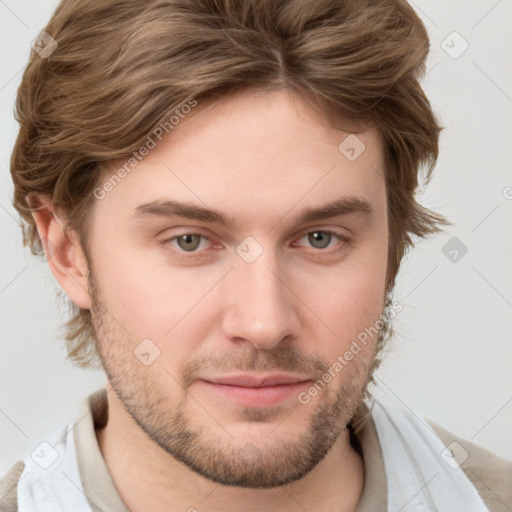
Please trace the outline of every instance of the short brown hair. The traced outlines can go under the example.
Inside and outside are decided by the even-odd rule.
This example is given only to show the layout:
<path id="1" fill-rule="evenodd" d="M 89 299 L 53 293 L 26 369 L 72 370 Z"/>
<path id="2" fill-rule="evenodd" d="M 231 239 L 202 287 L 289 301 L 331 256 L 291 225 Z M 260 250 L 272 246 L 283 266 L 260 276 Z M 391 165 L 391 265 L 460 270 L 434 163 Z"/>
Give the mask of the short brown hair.
<path id="1" fill-rule="evenodd" d="M 384 145 L 389 227 L 387 291 L 392 291 L 403 255 L 413 244 L 412 235 L 422 238 L 442 230 L 439 226 L 451 224 L 442 216 L 421 206 L 415 199 L 420 168 L 425 170 L 425 183 L 429 182 L 438 154 L 439 125 L 419 82 L 425 71 L 425 61 L 429 48 L 429 37 L 421 20 L 405 1 L 397 0 L 130 0 L 63 0 L 44 29 L 59 45 L 46 59 L 32 51 L 17 94 L 16 117 L 20 127 L 10 164 L 15 189 L 13 204 L 22 217 L 23 241 L 37 255 L 43 251 L 26 196 L 33 192 L 50 196 L 54 204 L 65 211 L 67 224 L 79 235 L 82 246 L 87 249 L 87 214 L 95 199 L 93 192 L 105 164 L 127 157 L 144 145 L 149 134 L 192 97 L 198 102 L 221 98 L 229 93 L 255 87 L 269 90 L 286 86 L 311 101 L 335 129 L 342 120 L 361 121 L 377 128 Z M 90 312 L 71 303 L 71 319 L 64 325 L 69 358 L 83 368 L 98 362 L 93 349 L 95 337 Z"/>

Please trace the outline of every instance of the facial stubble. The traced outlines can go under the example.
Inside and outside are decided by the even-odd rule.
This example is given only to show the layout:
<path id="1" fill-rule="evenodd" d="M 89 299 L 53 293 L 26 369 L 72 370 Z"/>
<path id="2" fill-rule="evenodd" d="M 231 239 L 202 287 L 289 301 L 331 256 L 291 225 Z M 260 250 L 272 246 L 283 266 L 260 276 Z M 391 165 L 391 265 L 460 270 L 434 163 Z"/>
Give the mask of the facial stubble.
<path id="1" fill-rule="evenodd" d="M 212 436 L 207 425 L 194 423 L 189 414 L 191 406 L 204 410 L 212 421 L 218 423 L 215 409 L 193 396 L 189 389 L 196 375 L 207 367 L 225 371 L 289 370 L 321 377 L 329 367 L 327 360 L 302 354 L 293 346 L 278 345 L 272 350 L 245 349 L 236 353 L 190 361 L 177 379 L 164 366 L 154 365 L 146 368 L 134 355 L 134 349 L 137 344 L 108 312 L 108 305 L 100 295 L 94 276 L 90 275 L 91 313 L 97 339 L 95 346 L 109 382 L 126 411 L 141 429 L 166 453 L 203 477 L 220 484 L 248 488 L 273 488 L 301 479 L 322 461 L 348 426 L 363 399 L 369 396 L 368 387 L 380 362 L 379 355 L 385 336 L 390 330 L 389 320 L 385 314 L 381 316 L 383 324 L 372 347 L 356 356 L 322 391 L 307 404 L 297 403 L 296 407 L 311 407 L 309 424 L 297 439 L 283 439 L 275 434 L 251 441 L 238 441 L 227 433 L 220 439 Z M 280 408 L 247 407 L 240 412 L 243 419 L 253 425 L 275 420 Z M 163 381 L 158 372 L 166 372 L 166 376 L 179 391 L 178 398 L 168 396 L 158 383 Z"/>

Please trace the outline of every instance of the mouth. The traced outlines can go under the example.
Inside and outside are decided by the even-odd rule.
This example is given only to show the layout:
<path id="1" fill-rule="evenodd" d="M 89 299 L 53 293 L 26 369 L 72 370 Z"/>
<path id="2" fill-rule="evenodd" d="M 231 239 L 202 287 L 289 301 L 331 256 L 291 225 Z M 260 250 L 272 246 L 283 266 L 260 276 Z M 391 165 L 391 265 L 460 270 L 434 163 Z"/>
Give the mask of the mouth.
<path id="1" fill-rule="evenodd" d="M 209 391 L 242 405 L 257 407 L 276 405 L 297 396 L 300 391 L 310 385 L 312 381 L 311 377 L 297 375 L 285 374 L 267 374 L 241 374 L 208 378 L 202 379 L 199 382 Z"/>

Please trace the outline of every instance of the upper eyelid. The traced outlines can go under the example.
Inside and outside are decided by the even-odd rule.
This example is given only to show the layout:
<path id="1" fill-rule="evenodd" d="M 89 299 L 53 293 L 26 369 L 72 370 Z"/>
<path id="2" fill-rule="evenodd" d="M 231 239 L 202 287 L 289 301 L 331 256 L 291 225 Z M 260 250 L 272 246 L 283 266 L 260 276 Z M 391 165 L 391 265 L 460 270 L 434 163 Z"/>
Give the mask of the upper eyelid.
<path id="1" fill-rule="evenodd" d="M 314 229 L 312 230 L 306 231 L 299 235 L 295 240 L 299 240 L 310 233 L 319 232 L 329 233 L 330 234 L 337 238 L 339 242 L 349 243 L 347 242 L 351 239 L 348 235 L 344 235 L 332 230 L 324 229 Z"/>
<path id="2" fill-rule="evenodd" d="M 335 235 L 335 236 L 344 237 L 348 238 L 348 235 L 344 235 L 332 229 L 325 228 L 325 229 L 321 228 L 317 228 L 311 229 L 307 228 L 304 230 L 299 232 L 299 233 L 296 238 L 301 238 L 306 235 L 310 233 L 319 232 L 329 233 Z"/>

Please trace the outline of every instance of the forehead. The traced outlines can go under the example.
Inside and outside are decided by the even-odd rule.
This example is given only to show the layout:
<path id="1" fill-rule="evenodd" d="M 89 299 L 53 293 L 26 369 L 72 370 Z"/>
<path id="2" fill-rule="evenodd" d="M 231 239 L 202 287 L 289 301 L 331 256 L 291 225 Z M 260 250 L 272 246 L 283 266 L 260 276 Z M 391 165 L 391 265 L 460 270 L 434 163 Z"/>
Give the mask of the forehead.
<path id="1" fill-rule="evenodd" d="M 265 92 L 255 90 L 234 94 L 218 100 L 198 104 L 187 114 L 160 140 L 154 136 L 154 145 L 134 166 L 126 165 L 129 159 L 113 162 L 103 173 L 100 186 L 107 181 L 122 167 L 129 169 L 97 206 L 128 218 L 140 204 L 159 199 L 171 199 L 192 202 L 210 206 L 216 210 L 226 210 L 229 216 L 250 220 L 257 211 L 261 219 L 267 215 L 269 221 L 283 215 L 285 210 L 330 202 L 342 196 L 355 196 L 366 199 L 377 212 L 385 208 L 385 190 L 382 141 L 375 129 L 355 134 L 330 127 L 310 102 L 288 90 Z"/>

